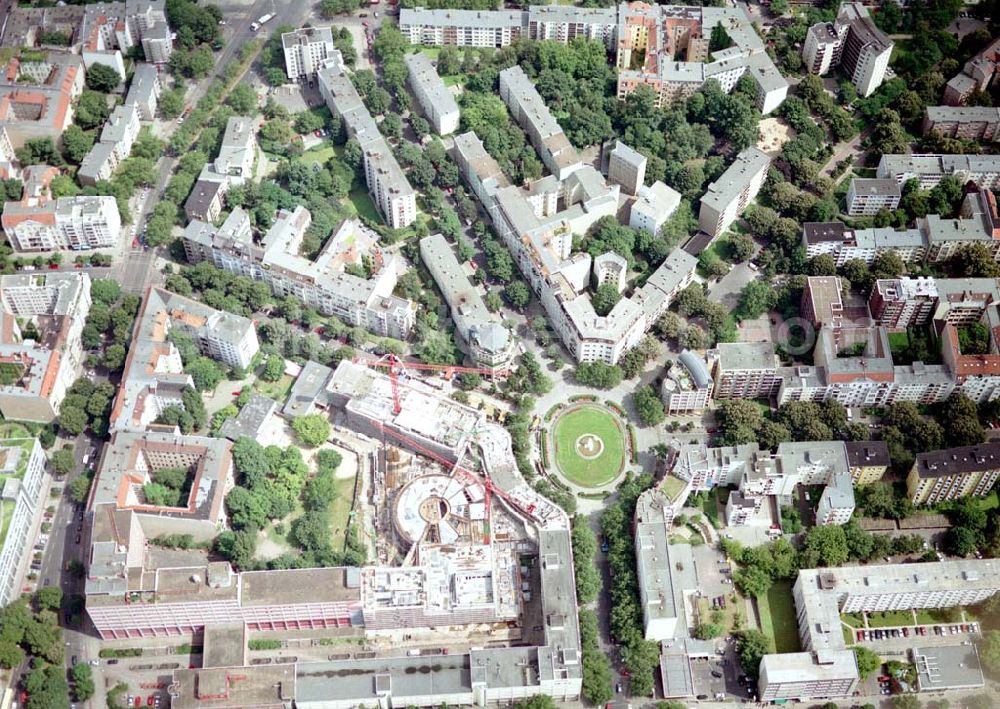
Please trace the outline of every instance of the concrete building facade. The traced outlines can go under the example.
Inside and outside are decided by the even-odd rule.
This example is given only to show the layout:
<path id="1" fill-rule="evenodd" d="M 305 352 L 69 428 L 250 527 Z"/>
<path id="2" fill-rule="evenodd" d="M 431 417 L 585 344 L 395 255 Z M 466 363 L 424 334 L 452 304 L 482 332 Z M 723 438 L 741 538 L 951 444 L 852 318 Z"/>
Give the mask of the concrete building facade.
<path id="1" fill-rule="evenodd" d="M 708 185 L 705 195 L 700 200 L 699 229 L 715 238 L 726 231 L 756 197 L 764 183 L 770 163 L 769 156 L 756 148 L 750 147 L 739 153 L 734 162 L 716 181 Z"/>

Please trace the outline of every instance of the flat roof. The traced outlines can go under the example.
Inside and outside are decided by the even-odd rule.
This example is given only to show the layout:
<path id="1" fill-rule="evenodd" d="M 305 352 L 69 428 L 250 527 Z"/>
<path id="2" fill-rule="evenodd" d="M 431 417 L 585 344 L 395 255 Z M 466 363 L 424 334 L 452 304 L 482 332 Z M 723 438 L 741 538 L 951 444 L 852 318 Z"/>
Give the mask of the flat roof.
<path id="1" fill-rule="evenodd" d="M 356 574 L 346 567 L 293 569 L 275 571 L 245 572 L 241 574 L 242 591 L 241 596 L 242 606 L 280 605 L 311 602 L 341 602 L 360 601 L 360 587 L 355 578 Z"/>
<path id="2" fill-rule="evenodd" d="M 754 176 L 763 170 L 767 169 L 770 164 L 770 157 L 765 153 L 754 147 L 750 147 L 740 152 L 736 159 L 719 178 L 708 186 L 706 192 L 701 198 L 701 202 L 708 205 L 721 212 L 738 196 Z"/>
<path id="3" fill-rule="evenodd" d="M 961 645 L 926 647 L 914 647 L 912 651 L 913 661 L 917 671 L 917 686 L 919 691 L 952 690 L 984 687 L 985 681 L 975 643 L 970 643 Z"/>
<path id="4" fill-rule="evenodd" d="M 719 366 L 724 371 L 760 369 L 774 370 L 776 366 L 774 344 L 766 342 L 756 343 L 739 342 L 735 343 L 718 343 L 717 348 L 719 355 Z"/>

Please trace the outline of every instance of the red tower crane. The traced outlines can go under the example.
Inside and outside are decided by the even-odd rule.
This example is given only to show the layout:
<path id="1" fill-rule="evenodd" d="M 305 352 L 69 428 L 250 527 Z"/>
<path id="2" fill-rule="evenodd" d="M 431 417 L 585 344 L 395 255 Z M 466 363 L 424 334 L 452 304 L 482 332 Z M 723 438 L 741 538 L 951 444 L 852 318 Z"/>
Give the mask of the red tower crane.
<path id="1" fill-rule="evenodd" d="M 394 414 L 399 414 L 401 410 L 401 401 L 399 395 L 398 375 L 404 368 L 422 371 L 435 371 L 444 372 L 448 380 L 457 373 L 472 373 L 494 377 L 499 376 L 507 376 L 512 371 L 508 368 L 502 369 L 495 369 L 449 365 L 442 365 L 408 362 L 404 362 L 391 353 L 381 358 L 373 358 L 357 355 L 351 360 L 355 363 L 371 367 L 381 367 L 388 368 L 392 391 Z"/>

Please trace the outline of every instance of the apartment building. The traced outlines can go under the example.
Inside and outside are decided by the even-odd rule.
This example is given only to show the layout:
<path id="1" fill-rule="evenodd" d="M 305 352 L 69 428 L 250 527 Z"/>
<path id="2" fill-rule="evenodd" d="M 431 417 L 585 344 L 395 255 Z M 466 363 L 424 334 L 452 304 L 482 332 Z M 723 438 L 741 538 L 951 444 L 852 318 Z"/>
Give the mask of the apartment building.
<path id="1" fill-rule="evenodd" d="M 637 195 L 644 184 L 647 161 L 646 157 L 620 141 L 615 140 L 613 147 L 607 152 L 608 160 L 607 178 L 610 183 L 620 185 L 627 194 Z"/>
<path id="2" fill-rule="evenodd" d="M 917 179 L 921 190 L 930 190 L 940 182 L 943 177 L 952 176 L 964 184 L 970 181 L 975 182 L 979 188 L 994 191 L 1000 184 L 1000 155 L 954 155 L 932 154 L 909 155 L 899 154 L 884 154 L 880 159 L 876 174 L 879 179 L 895 179 L 901 186 L 910 179 Z"/>
<path id="3" fill-rule="evenodd" d="M 618 76 L 617 97 L 622 100 L 637 87 L 644 85 L 653 88 L 659 106 L 687 98 L 708 81 L 714 79 L 727 94 L 743 76 L 749 76 L 758 89 L 755 98 L 758 108 L 765 114 L 777 109 L 787 96 L 788 84 L 766 53 L 763 43 L 743 13 L 737 9 L 726 7 L 690 7 L 633 2 L 619 4 L 616 43 Z M 709 54 L 709 39 L 716 25 L 724 27 L 731 41 L 731 47 Z"/>
<path id="4" fill-rule="evenodd" d="M 240 184 L 244 181 L 253 177 L 254 167 L 258 157 L 258 146 L 255 135 L 255 125 L 252 117 L 240 116 L 232 116 L 227 121 L 218 155 L 211 165 L 213 173 L 228 177 L 231 184 Z M 207 165 L 201 177 L 206 177 Z"/>
<path id="5" fill-rule="evenodd" d="M 708 407 L 714 384 L 707 364 L 704 358 L 689 350 L 684 349 L 679 355 L 678 359 L 667 368 L 661 387 L 661 395 L 666 413 L 670 415 L 680 415 L 698 413 Z"/>
<path id="6" fill-rule="evenodd" d="M 983 496 L 989 493 L 1000 476 L 1000 443 L 985 443 L 976 445 L 928 452 L 918 454 L 907 478 L 907 493 L 914 505 L 932 504 L 968 496 Z"/>
<path id="7" fill-rule="evenodd" d="M 637 344 L 646 330 L 661 316 L 678 293 L 692 281 L 697 260 L 680 249 L 674 250 L 654 272 L 650 278 L 628 298 L 621 299 L 607 316 L 597 316 L 587 292 L 593 261 L 589 254 L 572 251 L 572 233 L 585 233 L 600 217 L 617 215 L 619 185 L 608 185 L 593 167 L 583 165 L 562 182 L 551 175 L 522 188 L 505 184 L 494 160 L 486 159 L 480 141 L 474 136 L 460 136 L 456 141 L 456 159 L 467 182 L 481 199 L 501 240 L 511 253 L 520 270 L 544 307 L 550 323 L 576 361 L 601 361 L 612 365 L 629 349 Z"/>
<path id="8" fill-rule="evenodd" d="M 640 185 L 635 201 L 631 205 L 629 221 L 629 226 L 635 229 L 648 232 L 654 236 L 658 236 L 661 228 L 670 218 L 680 204 L 681 195 L 661 181 L 656 181 L 651 186 Z"/>
<path id="9" fill-rule="evenodd" d="M 845 444 L 852 481 L 855 487 L 869 485 L 880 481 L 888 470 L 891 461 L 887 444 L 883 441 L 847 441 Z"/>
<path id="10" fill-rule="evenodd" d="M 65 129 L 73 122 L 73 104 L 83 91 L 85 76 L 83 60 L 79 55 L 51 50 L 47 52 L 42 60 L 23 61 L 17 57 L 12 57 L 0 71 L 0 124 L 4 125 L 10 142 L 15 149 L 21 147 L 30 139 L 51 138 L 57 142 Z"/>
<path id="11" fill-rule="evenodd" d="M 41 273 L 0 276 L 0 320 L 4 324 L 0 336 L 0 358 L 5 374 L 0 384 L 0 412 L 5 418 L 47 423 L 55 419 L 68 389 L 80 375 L 85 357 L 81 336 L 90 307 L 90 278 L 84 273 Z M 39 335 L 36 339 L 25 339 L 21 331 L 30 322 Z"/>
<path id="12" fill-rule="evenodd" d="M 368 188 L 374 202 L 388 225 L 395 229 L 405 228 L 416 220 L 416 194 L 396 160 L 391 149 L 380 133 L 377 125 L 360 98 L 344 68 L 340 55 L 337 51 L 331 58 L 326 60 L 318 73 L 319 91 L 332 113 L 343 120 L 349 137 L 355 137 L 359 142 L 363 152 L 363 166 Z"/>
<path id="13" fill-rule="evenodd" d="M 895 279 L 880 279 L 875 282 L 868 300 L 871 316 L 877 323 L 893 329 L 905 329 L 910 327 L 926 325 L 936 310 L 939 296 L 935 279 L 928 277 L 915 278 L 903 277 Z"/>
<path id="14" fill-rule="evenodd" d="M 577 38 L 582 38 L 602 41 L 609 47 L 613 45 L 617 21 L 617 14 L 615 8 L 581 7 L 562 5 L 529 5 L 524 17 L 527 24 L 527 37 L 536 40 L 553 40 L 567 43 Z"/>
<path id="15" fill-rule="evenodd" d="M 1000 589 L 1000 563 L 991 559 L 970 559 L 919 563 L 869 565 L 800 570 L 793 588 L 793 598 L 797 613 L 801 646 L 808 651 L 841 650 L 846 647 L 839 620 L 841 614 L 865 612 L 869 613 L 955 607 L 973 605 L 989 598 Z"/>
<path id="16" fill-rule="evenodd" d="M 31 438 L 13 438 L 0 441 L 0 475 L 4 479 L 0 499 L 3 503 L 7 519 L 0 533 L 0 603 L 7 605 L 20 597 L 32 552 L 32 544 L 42 521 L 42 516 L 48 499 L 45 494 L 49 482 L 45 455 L 37 439 Z"/>
<path id="17" fill-rule="evenodd" d="M 564 180 L 574 171 L 583 165 L 580 157 L 528 77 L 520 66 L 514 66 L 500 72 L 499 79 L 500 96 L 508 106 L 512 116 L 526 132 L 543 163 L 558 180 Z"/>
<path id="18" fill-rule="evenodd" d="M 669 544 L 672 511 L 668 502 L 660 491 L 654 489 L 643 492 L 636 504 L 635 521 L 635 552 L 640 601 L 643 612 L 645 640 L 660 642 L 671 641 L 680 633 L 686 634 L 684 604 L 684 591 L 694 591 L 696 584 L 684 583 L 685 577 L 689 576 L 694 567 L 689 548 L 682 550 L 682 545 Z M 686 568 L 692 570 L 686 575 L 681 572 Z"/>
<path id="19" fill-rule="evenodd" d="M 356 220 L 346 220 L 332 234 L 314 262 L 299 254 L 300 245 L 311 222 L 311 214 L 299 205 L 293 211 L 279 210 L 261 246 L 254 241 L 249 215 L 241 208 L 235 208 L 220 228 L 198 221 L 190 222 L 183 236 L 187 257 L 193 264 L 207 259 L 219 269 L 266 283 L 278 297 L 293 296 L 325 315 L 335 315 L 351 325 L 362 327 L 379 335 L 406 340 L 414 324 L 415 308 L 413 302 L 393 296 L 398 277 L 406 270 L 399 254 L 386 253 L 377 247 L 378 235 Z M 367 257 L 376 268 L 370 278 L 364 279 L 347 272 L 348 265 L 360 266 Z"/>
<path id="20" fill-rule="evenodd" d="M 131 83 L 125 101 L 126 105 L 134 104 L 138 110 L 139 118 L 144 121 L 154 121 L 156 114 L 159 97 L 162 92 L 162 85 L 159 78 L 159 73 L 154 65 L 145 62 L 136 64 Z"/>
<path id="21" fill-rule="evenodd" d="M 189 223 L 198 220 L 213 223 L 220 217 L 224 207 L 224 199 L 226 191 L 226 180 L 204 179 L 198 179 L 184 203 L 184 211 Z"/>
<path id="22" fill-rule="evenodd" d="M 851 696 L 860 680 L 855 653 L 851 650 L 820 650 L 812 652 L 765 654 L 761 661 L 759 673 L 760 700 L 767 702 L 806 701 Z"/>
<path id="23" fill-rule="evenodd" d="M 884 81 L 893 46 L 892 41 L 876 27 L 867 10 L 861 3 L 843 3 L 834 22 L 820 22 L 809 28 L 803 46 L 802 54 L 805 65 L 812 74 L 824 75 L 839 65 L 850 78 L 853 85 L 862 97 L 870 96 Z"/>
<path id="24" fill-rule="evenodd" d="M 992 107 L 977 107 L 927 106 L 922 126 L 924 136 L 932 131 L 946 137 L 990 141 L 994 142 L 1000 139 L 1000 108 Z"/>
<path id="25" fill-rule="evenodd" d="M 193 386 L 193 380 L 185 371 L 180 354 L 172 338 L 180 336 L 190 339 L 202 354 L 233 368 L 247 369 L 259 350 L 255 326 L 252 320 L 216 309 L 158 287 L 149 287 L 136 319 L 130 347 L 110 417 L 110 429 L 114 431 L 143 431 L 156 420 L 162 411 L 171 406 L 183 407 L 182 395 L 185 388 Z"/>
<path id="26" fill-rule="evenodd" d="M 868 97 L 884 82 L 893 48 L 893 42 L 877 27 L 864 6 L 860 3 L 843 3 L 838 14 L 838 21 L 849 23 L 849 30 L 845 39 L 840 62 L 842 67 L 851 78 L 852 83 L 861 97 Z"/>
<path id="27" fill-rule="evenodd" d="M 474 287 L 467 274 L 453 252 L 450 244 L 440 233 L 420 239 L 421 260 L 430 273 L 448 305 L 459 336 L 477 366 L 493 369 L 508 367 L 514 355 L 516 341 L 504 324 L 502 317 L 489 311 L 484 303 L 480 287 Z"/>
<path id="28" fill-rule="evenodd" d="M 419 52 L 405 55 L 404 60 L 408 70 L 410 86 L 424 115 L 435 133 L 441 136 L 448 135 L 458 130 L 460 119 L 460 112 L 453 94 L 445 85 L 435 69 L 428 55 Z"/>
<path id="29" fill-rule="evenodd" d="M 700 200 L 699 229 L 715 238 L 726 231 L 756 197 L 764 183 L 770 163 L 769 156 L 756 148 L 750 147 L 739 153 L 732 165 L 715 181 L 708 185 L 706 192 Z"/>
<path id="30" fill-rule="evenodd" d="M 1000 258 L 1000 215 L 994 193 L 984 189 L 966 195 L 960 208 L 959 218 L 955 219 L 930 214 L 916 222 L 927 243 L 927 260 L 939 263 L 947 260 L 957 251 L 964 246 L 972 244 L 981 244 L 989 250 L 995 259 Z"/>
<path id="31" fill-rule="evenodd" d="M 112 246 L 117 243 L 121 232 L 121 221 L 115 197 L 106 196 L 84 196 L 51 198 L 50 181 L 58 174 L 58 170 L 45 166 L 32 166 L 24 170 L 24 192 L 21 201 L 5 203 L 0 221 L 12 248 L 19 252 L 71 250 L 85 250 Z"/>
<path id="32" fill-rule="evenodd" d="M 293 81 L 313 80 L 324 61 L 331 57 L 335 51 L 331 27 L 308 27 L 281 34 L 281 40 L 287 76 Z"/>
<path id="33" fill-rule="evenodd" d="M 717 347 L 717 357 L 714 374 L 716 399 L 766 399 L 778 393 L 781 381 L 777 374 L 778 360 L 772 343 L 719 343 Z"/>
<path id="34" fill-rule="evenodd" d="M 921 229 L 910 229 L 898 231 L 890 227 L 850 230 L 841 222 L 828 222 L 824 223 L 804 223 L 802 243 L 808 259 L 827 253 L 833 257 L 837 266 L 841 267 L 849 261 L 857 259 L 870 265 L 877 255 L 893 251 L 906 263 L 915 263 L 923 260 L 928 250 L 927 238 Z"/>
<path id="35" fill-rule="evenodd" d="M 169 26 L 165 23 L 157 23 L 144 31 L 141 39 L 144 55 L 147 61 L 157 65 L 168 63 L 173 52 L 173 34 Z"/>
<path id="36" fill-rule="evenodd" d="M 100 138 L 82 161 L 77 176 L 81 184 L 94 186 L 98 181 L 108 180 L 117 168 L 129 155 L 141 128 L 138 104 L 127 103 L 113 110 L 100 134 Z"/>
<path id="37" fill-rule="evenodd" d="M 805 66 L 810 73 L 821 75 L 826 75 L 832 69 L 839 66 L 843 47 L 850 27 L 849 23 L 821 22 L 809 27 L 804 41 L 802 53 Z"/>
<path id="38" fill-rule="evenodd" d="M 482 11 L 476 10 L 401 8 L 399 14 L 399 28 L 411 44 L 439 46 L 446 45 L 492 48 L 505 47 L 522 35 L 526 13 L 516 10 Z"/>
<path id="39" fill-rule="evenodd" d="M 894 179 L 881 179 L 855 178 L 850 183 L 846 198 L 848 216 L 874 216 L 881 210 L 893 210 L 897 208 L 901 197 L 900 186 Z"/>
<path id="40" fill-rule="evenodd" d="M 964 105 L 974 92 L 986 92 L 990 87 L 1000 67 L 1000 39 L 996 39 L 980 52 L 965 63 L 961 72 L 947 82 L 944 94 L 944 103 L 953 106 Z"/>

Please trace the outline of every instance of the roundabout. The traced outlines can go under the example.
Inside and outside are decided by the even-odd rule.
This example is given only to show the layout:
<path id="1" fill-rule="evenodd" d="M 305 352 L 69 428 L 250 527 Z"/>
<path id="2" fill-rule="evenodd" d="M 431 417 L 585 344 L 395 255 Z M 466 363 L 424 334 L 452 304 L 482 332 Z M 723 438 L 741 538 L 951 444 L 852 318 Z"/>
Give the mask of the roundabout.
<path id="1" fill-rule="evenodd" d="M 626 458 L 626 437 L 624 425 L 612 411 L 596 403 L 573 405 L 557 415 L 551 428 L 551 439 L 554 445 L 555 463 L 559 473 L 568 481 L 582 487 L 600 487 L 614 481 L 623 471 Z"/>

